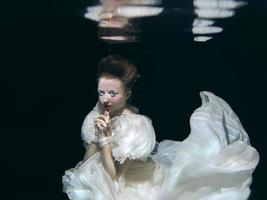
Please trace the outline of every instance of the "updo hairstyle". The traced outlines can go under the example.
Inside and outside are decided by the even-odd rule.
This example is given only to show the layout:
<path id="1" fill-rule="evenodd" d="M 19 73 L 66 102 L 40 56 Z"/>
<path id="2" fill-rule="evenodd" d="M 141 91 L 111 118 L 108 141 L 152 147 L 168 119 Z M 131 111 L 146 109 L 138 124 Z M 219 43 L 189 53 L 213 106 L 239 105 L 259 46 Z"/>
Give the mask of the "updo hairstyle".
<path id="1" fill-rule="evenodd" d="M 103 58 L 99 61 L 97 71 L 97 80 L 102 77 L 112 77 L 117 78 L 123 82 L 125 87 L 125 90 L 128 91 L 132 90 L 134 85 L 136 81 L 140 76 L 138 73 L 136 66 L 129 60 L 119 55 L 110 55 L 108 56 Z"/>

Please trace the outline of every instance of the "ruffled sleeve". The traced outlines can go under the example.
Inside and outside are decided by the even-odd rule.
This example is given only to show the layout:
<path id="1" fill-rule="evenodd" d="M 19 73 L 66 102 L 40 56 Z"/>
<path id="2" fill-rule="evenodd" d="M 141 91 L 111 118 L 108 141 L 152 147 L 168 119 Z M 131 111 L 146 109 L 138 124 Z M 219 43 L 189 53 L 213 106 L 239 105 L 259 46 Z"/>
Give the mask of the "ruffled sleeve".
<path id="1" fill-rule="evenodd" d="M 132 159 L 136 159 L 145 160 L 152 152 L 155 145 L 155 134 L 153 126 L 151 121 L 148 117 L 141 115 L 135 114 L 130 115 L 122 115 L 118 117 L 115 117 L 113 125 L 113 148 L 112 153 L 115 159 L 121 163 L 123 163 L 127 158 Z"/>
<path id="2" fill-rule="evenodd" d="M 98 103 L 93 109 L 93 110 L 89 112 L 89 113 L 85 118 L 81 128 L 81 137 L 85 146 L 86 147 L 93 142 L 97 142 L 98 140 L 97 136 L 95 134 L 94 120 L 99 116 L 99 108 Z"/>

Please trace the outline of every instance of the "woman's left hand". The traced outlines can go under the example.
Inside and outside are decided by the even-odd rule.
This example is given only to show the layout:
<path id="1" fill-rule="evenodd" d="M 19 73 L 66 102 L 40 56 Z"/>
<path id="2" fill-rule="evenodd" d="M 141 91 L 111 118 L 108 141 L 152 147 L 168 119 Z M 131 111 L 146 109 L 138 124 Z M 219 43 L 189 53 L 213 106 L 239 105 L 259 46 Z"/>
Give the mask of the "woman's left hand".
<path id="1" fill-rule="evenodd" d="M 97 129 L 100 135 L 98 136 L 102 137 L 106 137 L 111 136 L 111 123 L 110 119 L 109 112 L 105 111 L 104 114 L 105 115 L 101 115 L 93 122 L 95 122 L 95 126 Z"/>

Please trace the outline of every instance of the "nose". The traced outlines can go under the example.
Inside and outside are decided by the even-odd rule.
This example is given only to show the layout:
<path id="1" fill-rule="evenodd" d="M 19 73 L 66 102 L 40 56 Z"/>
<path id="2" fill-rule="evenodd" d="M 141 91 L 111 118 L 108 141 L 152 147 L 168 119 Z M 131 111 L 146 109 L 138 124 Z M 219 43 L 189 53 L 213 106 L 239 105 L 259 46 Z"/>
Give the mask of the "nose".
<path id="1" fill-rule="evenodd" d="M 104 103 L 108 103 L 109 102 L 109 98 L 108 94 L 105 94 L 103 97 L 103 101 Z"/>

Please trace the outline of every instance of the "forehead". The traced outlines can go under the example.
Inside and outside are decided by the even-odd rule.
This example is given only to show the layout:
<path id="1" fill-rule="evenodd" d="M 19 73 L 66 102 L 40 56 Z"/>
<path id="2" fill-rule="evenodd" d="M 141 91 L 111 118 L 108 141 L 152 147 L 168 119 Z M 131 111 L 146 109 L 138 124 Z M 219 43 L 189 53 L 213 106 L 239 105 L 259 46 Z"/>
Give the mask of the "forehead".
<path id="1" fill-rule="evenodd" d="M 98 82 L 98 89 L 109 91 L 107 90 L 123 90 L 123 85 L 122 81 L 117 78 L 109 77 L 101 77 Z"/>

